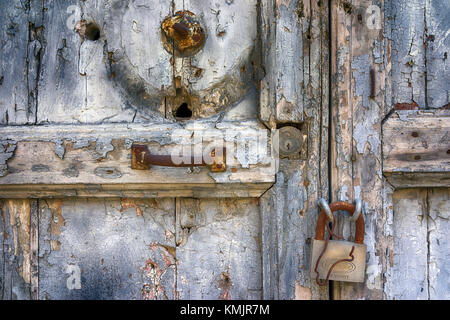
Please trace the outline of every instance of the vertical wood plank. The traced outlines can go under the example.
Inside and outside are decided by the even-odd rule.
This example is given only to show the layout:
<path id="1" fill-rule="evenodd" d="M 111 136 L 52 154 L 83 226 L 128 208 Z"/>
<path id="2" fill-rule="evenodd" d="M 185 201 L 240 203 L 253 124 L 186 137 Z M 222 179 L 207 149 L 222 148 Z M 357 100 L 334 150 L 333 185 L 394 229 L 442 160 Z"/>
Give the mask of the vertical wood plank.
<path id="1" fill-rule="evenodd" d="M 2 265 L 2 275 L 0 276 L 1 282 L 0 300 L 27 300 L 31 298 L 30 292 L 31 272 L 30 231 L 30 200 L 24 199 L 19 200 L 5 200 L 2 202 L 0 226 L 3 245 L 2 248 L 2 255 L 0 261 Z"/>
<path id="2" fill-rule="evenodd" d="M 25 1 L 14 0 L 0 3 L 0 20 L 2 23 L 2 29 L 0 32 L 0 41 L 2 45 L 0 52 L 0 124 L 27 124 L 34 123 L 36 116 L 37 82 L 40 63 L 42 44 L 41 34 L 42 26 L 43 1 L 23 2 Z"/>
<path id="3" fill-rule="evenodd" d="M 449 283 L 450 279 L 450 253 L 448 249 L 450 246 L 448 233 L 449 229 L 450 205 L 450 188 L 444 188 L 440 189 L 428 189 L 428 206 L 429 210 L 428 221 L 428 239 L 427 243 L 428 247 L 428 283 L 429 299 L 446 300 L 450 299 Z"/>
<path id="4" fill-rule="evenodd" d="M 81 8 L 78 0 L 63 1 L 51 0 L 45 2 L 46 10 L 44 16 L 44 37 L 46 44 L 42 58 L 40 74 L 38 102 L 37 123 L 54 122 L 78 122 L 73 117 L 74 113 L 85 108 L 86 104 L 86 81 L 85 76 L 79 73 L 79 57 L 81 41 L 79 36 L 75 30 L 75 25 L 81 20 L 82 16 Z"/>
<path id="5" fill-rule="evenodd" d="M 332 138 L 329 142 L 330 147 L 331 183 L 331 188 L 337 200 L 346 201 L 353 198 L 352 163 L 352 143 L 351 139 L 352 135 L 352 112 L 350 108 L 351 99 L 351 60 L 352 56 L 351 47 L 351 16 L 340 1 L 332 1 L 330 10 L 331 20 L 331 65 L 332 83 L 330 83 L 332 93 L 330 105 L 331 110 L 330 129 Z"/>
<path id="6" fill-rule="evenodd" d="M 187 199 L 177 199 L 177 245 L 176 254 L 178 263 L 177 274 L 177 290 L 179 299 L 222 299 L 226 300 L 233 299 L 249 300 L 262 298 L 261 237 L 261 223 L 257 199 Z"/>
<path id="7" fill-rule="evenodd" d="M 428 299 L 428 275 L 427 220 L 427 189 L 405 189 L 394 192 L 393 199 L 393 260 L 392 265 L 386 274 L 386 280 L 385 289 L 387 299 Z"/>
<path id="8" fill-rule="evenodd" d="M 359 197 L 363 202 L 363 211 L 365 218 L 367 254 L 366 279 L 364 283 L 334 282 L 333 294 L 335 299 L 382 299 L 384 253 L 386 245 L 385 236 L 381 231 L 385 220 L 382 204 L 381 135 L 381 121 L 384 117 L 385 103 L 385 74 L 387 61 L 384 57 L 385 40 L 383 32 L 384 10 L 384 1 L 337 1 L 332 1 L 332 97 L 333 101 L 332 116 L 332 139 L 330 144 L 332 173 L 331 180 L 333 200 L 351 201 Z M 348 239 L 352 229 L 340 219 L 338 231 Z"/>
<path id="9" fill-rule="evenodd" d="M 309 72 L 303 56 L 305 43 L 305 35 L 310 31 L 309 18 L 311 13 L 309 9 L 311 1 L 296 0 L 286 1 L 262 0 L 260 6 L 261 13 L 262 61 L 266 75 L 261 81 L 261 95 L 259 115 L 261 120 L 265 122 L 269 127 L 273 127 L 275 122 L 283 122 L 300 123 L 303 119 L 304 97 L 305 92 L 304 81 L 305 73 Z"/>
<path id="10" fill-rule="evenodd" d="M 392 101 L 393 105 L 402 104 L 408 108 L 417 109 L 426 107 L 426 89 L 425 84 L 426 78 L 425 74 L 426 70 L 425 45 L 426 39 L 424 39 L 425 33 L 425 5 L 426 1 L 418 0 L 398 0 L 394 1 L 390 1 L 390 12 L 388 13 L 390 18 L 392 47 Z"/>
<path id="11" fill-rule="evenodd" d="M 426 7 L 425 18 L 426 38 L 424 42 L 426 45 L 426 78 L 427 84 L 426 88 L 427 108 L 439 108 L 449 106 L 450 100 L 450 89 L 448 84 L 450 83 L 450 69 L 448 59 L 448 53 L 450 45 L 450 38 L 448 34 L 450 27 L 450 12 L 449 8 L 450 4 L 448 1 L 432 0 L 426 0 Z"/>
<path id="12" fill-rule="evenodd" d="M 35 199 L 31 199 L 30 202 L 30 259 L 30 282 L 31 300 L 38 300 L 39 296 L 39 200 Z"/>
<path id="13" fill-rule="evenodd" d="M 114 34 L 108 34 L 108 39 L 106 32 L 111 25 L 118 26 L 121 21 L 121 16 L 117 11 L 111 10 L 109 2 L 104 0 L 97 0 L 93 1 L 80 1 L 81 19 L 86 21 L 86 25 L 92 24 L 98 27 L 99 33 L 99 40 L 93 40 L 88 38 L 80 39 L 79 56 L 79 64 L 78 71 L 85 81 L 86 97 L 86 105 L 80 110 L 74 111 L 72 118 L 77 121 L 85 123 L 102 122 L 132 122 L 135 117 L 136 113 L 135 109 L 129 107 L 129 102 L 122 98 L 122 95 L 113 81 L 114 77 L 111 68 L 111 59 L 110 54 L 106 51 L 113 52 L 115 48 L 108 46 L 110 38 L 112 43 L 119 39 L 111 39 Z M 122 39 L 122 33 L 117 36 Z M 134 19 L 138 20 L 137 15 Z"/>
<path id="14" fill-rule="evenodd" d="M 44 200 L 40 205 L 39 252 L 39 299 L 175 299 L 175 255 L 174 204 L 172 199 L 120 200 L 92 200 L 84 199 L 60 200 Z"/>
<path id="15" fill-rule="evenodd" d="M 269 1 L 262 1 L 261 16 L 263 32 L 269 32 L 269 40 L 263 40 L 263 50 L 268 50 L 263 60 L 267 78 L 262 80 L 260 114 L 261 119 L 271 126 L 276 127 L 277 122 L 291 121 L 292 114 L 284 118 L 277 115 L 274 99 L 283 92 L 283 83 L 290 78 L 291 84 L 300 83 L 297 103 L 301 103 L 302 117 L 292 122 L 304 121 L 302 127 L 307 136 L 307 154 L 300 155 L 306 160 L 292 160 L 280 159 L 280 168 L 277 174 L 276 183 L 261 199 L 264 299 L 328 299 L 328 287 L 319 287 L 309 276 L 309 263 L 311 239 L 314 235 L 317 218 L 317 201 L 319 197 L 327 197 L 328 183 L 327 161 L 328 121 L 328 62 L 328 8 L 325 3 L 316 1 L 278 2 L 276 6 Z M 277 81 L 279 64 L 287 63 L 292 56 L 281 57 L 284 45 L 295 47 L 301 66 L 294 65 L 291 73 L 285 73 L 280 81 Z M 282 28 L 285 24 L 281 18 L 292 20 L 286 29 Z M 287 45 L 287 39 L 292 39 L 291 44 Z M 278 24 L 280 30 L 274 31 Z M 278 32 L 276 37 L 271 33 Z M 274 49 L 275 44 L 279 49 Z"/>

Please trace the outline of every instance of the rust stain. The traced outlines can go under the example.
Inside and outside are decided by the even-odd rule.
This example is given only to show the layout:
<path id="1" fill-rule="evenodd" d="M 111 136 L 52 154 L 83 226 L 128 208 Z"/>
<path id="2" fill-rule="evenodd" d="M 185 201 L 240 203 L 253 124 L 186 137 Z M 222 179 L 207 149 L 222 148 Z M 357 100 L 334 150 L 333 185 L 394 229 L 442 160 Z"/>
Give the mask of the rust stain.
<path id="1" fill-rule="evenodd" d="M 48 206 L 52 213 L 51 228 L 51 234 L 57 236 L 61 235 L 61 230 L 62 226 L 65 226 L 65 220 L 62 214 L 62 200 L 60 199 L 56 199 L 52 200 L 47 200 L 47 202 Z M 60 249 L 61 243 L 57 240 L 52 239 L 54 240 L 50 240 L 50 246 L 52 251 L 59 251 Z"/>
<path id="2" fill-rule="evenodd" d="M 135 208 L 137 217 L 138 216 L 142 216 L 142 209 L 138 206 L 130 199 L 126 198 L 122 198 L 121 201 L 121 207 L 120 211 L 121 213 L 130 208 Z"/>
<path id="3" fill-rule="evenodd" d="M 5 208 L 9 213 L 10 223 L 13 232 L 14 254 L 16 256 L 23 256 L 22 264 L 19 268 L 19 273 L 27 284 L 31 282 L 31 271 L 30 238 L 31 240 L 30 231 L 30 201 L 26 198 L 21 200 L 5 200 Z"/>
<path id="4" fill-rule="evenodd" d="M 221 279 L 219 280 L 219 284 L 218 286 L 220 290 L 221 288 L 221 292 L 218 299 L 221 300 L 231 300 L 231 296 L 230 291 L 232 284 L 232 282 L 230 276 L 228 272 L 223 272 L 221 275 Z"/>
<path id="5" fill-rule="evenodd" d="M 397 103 L 395 106 L 395 110 L 415 110 L 419 109 L 419 108 L 418 104 L 414 101 L 411 103 Z"/>
<path id="6" fill-rule="evenodd" d="M 205 31 L 201 26 L 194 13 L 187 11 L 179 11 L 175 13 L 175 15 L 168 17 L 163 21 L 161 26 L 162 32 L 162 39 L 164 47 L 169 53 L 179 57 L 186 57 L 194 55 L 201 50 L 204 44 L 206 37 Z"/>

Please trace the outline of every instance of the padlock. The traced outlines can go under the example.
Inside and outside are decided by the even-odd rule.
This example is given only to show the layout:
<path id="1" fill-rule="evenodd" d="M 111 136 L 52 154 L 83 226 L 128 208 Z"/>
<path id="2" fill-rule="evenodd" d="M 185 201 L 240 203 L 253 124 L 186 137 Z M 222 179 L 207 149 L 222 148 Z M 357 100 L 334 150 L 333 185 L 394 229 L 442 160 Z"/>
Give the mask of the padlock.
<path id="1" fill-rule="evenodd" d="M 350 203 L 344 202 L 335 202 L 328 205 L 322 198 L 319 203 L 321 204 L 322 208 L 317 222 L 315 238 L 312 244 L 312 249 L 310 265 L 311 277 L 320 285 L 325 285 L 327 280 L 354 282 L 364 282 L 366 258 L 366 251 L 367 247 L 363 244 L 365 230 L 364 219 L 361 213 L 361 203 L 358 199 L 356 206 Z M 349 241 L 329 240 L 331 236 L 343 239 L 333 233 L 335 225 L 332 212 L 338 211 L 341 210 L 349 212 L 356 224 L 356 230 L 354 242 Z M 326 240 L 324 240 L 325 230 L 325 226 L 328 230 L 328 235 Z M 330 220 L 332 224 L 331 230 L 328 224 Z M 319 279 L 325 279 L 321 282 Z"/>

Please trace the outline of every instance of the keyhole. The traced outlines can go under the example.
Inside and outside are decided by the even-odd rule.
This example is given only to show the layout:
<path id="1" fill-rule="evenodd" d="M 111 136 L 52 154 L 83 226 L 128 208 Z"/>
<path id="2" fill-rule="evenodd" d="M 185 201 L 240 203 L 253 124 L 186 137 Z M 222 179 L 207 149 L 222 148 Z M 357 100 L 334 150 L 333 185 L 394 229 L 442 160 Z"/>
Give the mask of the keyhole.
<path id="1" fill-rule="evenodd" d="M 192 111 L 188 108 L 188 104 L 186 103 L 182 103 L 177 110 L 175 114 L 175 117 L 180 118 L 185 118 L 187 119 L 192 117 Z"/>
<path id="2" fill-rule="evenodd" d="M 286 143 L 286 149 L 289 150 L 290 150 L 291 144 L 289 141 L 287 142 Z"/>

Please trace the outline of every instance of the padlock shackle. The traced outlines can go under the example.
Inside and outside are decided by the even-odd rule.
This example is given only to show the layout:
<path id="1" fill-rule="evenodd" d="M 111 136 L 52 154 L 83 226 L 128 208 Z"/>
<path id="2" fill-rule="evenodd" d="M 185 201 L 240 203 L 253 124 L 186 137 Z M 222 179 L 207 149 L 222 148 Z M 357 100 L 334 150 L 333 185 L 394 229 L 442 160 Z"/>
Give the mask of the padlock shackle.
<path id="1" fill-rule="evenodd" d="M 315 240 L 324 240 L 325 234 L 325 230 L 326 224 L 329 220 L 325 211 L 321 209 L 318 219 L 316 229 Z M 364 240 L 365 230 L 365 224 L 364 219 L 361 213 L 355 222 L 356 227 L 355 238 L 354 242 L 359 244 L 363 244 Z M 349 212 L 351 217 L 355 211 L 356 207 L 352 204 L 347 202 L 334 202 L 328 205 L 332 213 L 333 212 L 341 210 Z"/>

